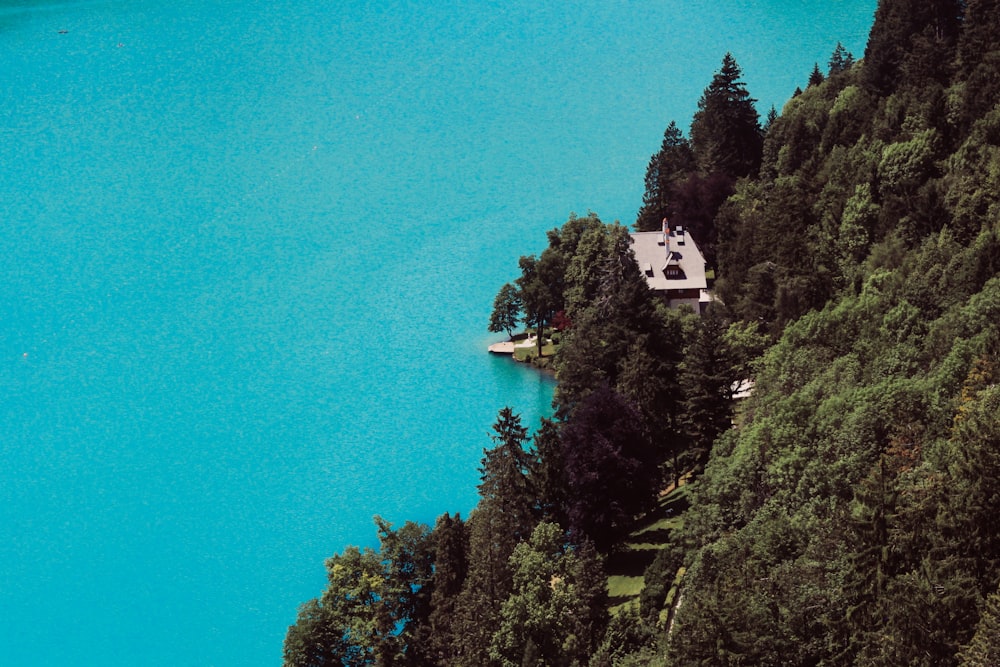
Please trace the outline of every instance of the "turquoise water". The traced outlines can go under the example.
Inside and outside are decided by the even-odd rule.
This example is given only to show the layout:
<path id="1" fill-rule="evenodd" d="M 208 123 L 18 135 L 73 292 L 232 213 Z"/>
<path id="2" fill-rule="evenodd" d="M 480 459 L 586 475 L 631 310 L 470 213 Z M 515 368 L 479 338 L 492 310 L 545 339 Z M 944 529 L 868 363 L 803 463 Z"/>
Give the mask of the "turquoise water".
<path id="1" fill-rule="evenodd" d="M 761 110 L 781 104 L 840 40 L 859 57 L 876 2 L 695 2 L 565 3 L 237 1 L 29 2 L 0 2 L 2 133 L 0 143 L 0 602 L 0 665 L 275 665 L 298 604 L 321 592 L 324 559 L 347 544 L 373 541 L 372 515 L 430 522 L 443 511 L 468 511 L 475 502 L 476 468 L 498 408 L 510 404 L 533 424 L 548 410 L 553 383 L 535 373 L 484 353 L 492 295 L 515 274 L 517 257 L 542 248 L 545 232 L 576 210 L 630 223 L 640 202 L 644 169 L 671 118 L 686 128 L 699 96 L 727 50 L 734 52 Z"/>

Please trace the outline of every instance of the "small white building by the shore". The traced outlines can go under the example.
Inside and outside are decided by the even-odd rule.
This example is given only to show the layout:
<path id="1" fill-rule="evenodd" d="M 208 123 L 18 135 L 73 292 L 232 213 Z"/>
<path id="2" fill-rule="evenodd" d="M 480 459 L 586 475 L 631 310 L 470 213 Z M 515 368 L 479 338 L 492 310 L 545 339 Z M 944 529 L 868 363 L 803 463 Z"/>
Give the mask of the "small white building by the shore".
<path id="1" fill-rule="evenodd" d="M 696 312 L 701 313 L 712 298 L 708 289 L 705 260 L 693 239 L 680 226 L 672 230 L 664 219 L 663 231 L 631 233 L 633 251 L 640 270 L 644 273 L 649 287 L 662 296 L 671 308 L 688 305 Z"/>

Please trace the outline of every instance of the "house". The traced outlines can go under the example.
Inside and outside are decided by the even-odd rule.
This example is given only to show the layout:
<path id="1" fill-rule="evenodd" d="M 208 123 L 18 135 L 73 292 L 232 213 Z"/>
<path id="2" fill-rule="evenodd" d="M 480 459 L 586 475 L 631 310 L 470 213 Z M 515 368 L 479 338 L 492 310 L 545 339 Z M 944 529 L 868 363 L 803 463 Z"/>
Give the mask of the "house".
<path id="1" fill-rule="evenodd" d="M 670 308 L 688 305 L 696 312 L 702 312 L 713 297 L 708 289 L 705 260 L 693 239 L 679 226 L 671 230 L 665 218 L 662 231 L 631 233 L 633 251 L 640 270 L 644 272 L 649 287 L 662 296 Z"/>

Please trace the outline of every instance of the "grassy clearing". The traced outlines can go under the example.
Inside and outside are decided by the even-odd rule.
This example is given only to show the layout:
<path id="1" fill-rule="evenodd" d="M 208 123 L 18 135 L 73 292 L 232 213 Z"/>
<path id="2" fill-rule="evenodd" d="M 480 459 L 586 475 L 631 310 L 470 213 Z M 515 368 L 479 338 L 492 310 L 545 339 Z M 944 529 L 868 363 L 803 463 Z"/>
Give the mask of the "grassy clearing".
<path id="1" fill-rule="evenodd" d="M 537 344 L 530 347 L 514 347 L 514 357 L 517 361 L 524 362 L 530 361 L 538 356 Z M 546 339 L 542 348 L 542 357 L 552 357 L 557 350 L 557 346 L 551 342 L 551 339 Z"/>
<path id="2" fill-rule="evenodd" d="M 661 497 L 656 508 L 643 517 L 635 531 L 628 538 L 609 558 L 607 564 L 608 576 L 608 590 L 612 613 L 637 602 L 644 585 L 644 573 L 655 558 L 657 553 L 668 541 L 672 532 L 683 526 L 683 512 L 688 506 L 689 485 L 683 485 Z"/>
<path id="3" fill-rule="evenodd" d="M 608 594 L 612 602 L 623 601 L 617 603 L 612 609 L 613 614 L 623 607 L 637 601 L 638 597 L 641 592 L 644 585 L 644 578 L 641 576 L 632 576 L 614 575 L 608 577 Z"/>
<path id="4" fill-rule="evenodd" d="M 530 363 L 540 368 L 551 368 L 553 359 L 559 347 L 563 333 L 555 332 L 551 328 L 543 330 L 543 343 L 541 356 L 539 358 L 537 343 L 529 347 L 515 347 L 513 356 L 516 361 Z M 516 335 L 511 339 L 516 343 L 523 343 L 533 332 L 526 332 Z"/>

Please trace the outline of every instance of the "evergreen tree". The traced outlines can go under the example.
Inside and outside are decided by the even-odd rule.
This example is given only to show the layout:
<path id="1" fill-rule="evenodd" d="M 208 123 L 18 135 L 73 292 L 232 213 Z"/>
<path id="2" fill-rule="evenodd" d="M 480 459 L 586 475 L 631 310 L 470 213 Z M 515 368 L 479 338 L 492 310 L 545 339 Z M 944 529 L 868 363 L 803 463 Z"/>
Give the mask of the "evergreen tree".
<path id="1" fill-rule="evenodd" d="M 955 448 L 950 470 L 954 483 L 952 501 L 946 508 L 948 532 L 974 580 L 982 598 L 995 590 L 1000 580 L 1000 532 L 995 529 L 996 517 L 1000 516 L 1000 423 L 996 418 L 1000 411 L 1000 385 L 992 384 L 968 397 L 957 417 L 952 442 Z"/>
<path id="2" fill-rule="evenodd" d="M 561 433 L 569 496 L 567 506 L 570 529 L 574 536 L 589 538 L 603 554 L 629 530 L 638 514 L 649 509 L 655 501 L 662 482 L 658 466 L 659 461 L 641 428 L 642 419 L 635 407 L 604 384 L 589 394 L 577 407 Z"/>
<path id="3" fill-rule="evenodd" d="M 775 122 L 778 118 L 778 113 L 774 105 L 772 105 L 768 112 L 766 116 L 764 125 L 762 129 L 762 133 L 766 136 Z"/>
<path id="4" fill-rule="evenodd" d="M 435 556 L 427 631 L 423 638 L 421 653 L 429 664 L 448 665 L 454 664 L 456 643 L 454 625 L 456 603 L 467 576 L 469 538 L 465 523 L 458 514 L 453 519 L 447 512 L 437 520 L 433 533 L 435 545 Z"/>
<path id="5" fill-rule="evenodd" d="M 732 360 L 723 339 L 728 326 L 716 307 L 710 307 L 699 321 L 686 349 L 681 367 L 681 381 L 686 393 L 683 414 L 683 422 L 686 428 L 693 455 L 698 468 L 704 465 L 715 439 L 731 426 L 732 394 L 734 379 Z"/>
<path id="6" fill-rule="evenodd" d="M 814 63 L 814 68 L 811 73 L 808 80 L 808 87 L 811 87 L 819 85 L 826 79 L 819 68 L 818 63 Z"/>
<path id="7" fill-rule="evenodd" d="M 671 201 L 674 196 L 674 189 L 694 168 L 693 156 L 689 142 L 683 135 L 675 122 L 671 121 L 666 130 L 659 151 L 650 158 L 645 177 L 645 189 L 642 206 L 639 211 L 635 226 L 638 231 L 655 231 L 661 228 L 663 219 L 670 217 L 673 213 Z"/>
<path id="8" fill-rule="evenodd" d="M 468 560 L 469 570 L 461 591 L 455 602 L 452 629 L 451 661 L 443 664 L 471 667 L 490 665 L 489 648 L 493 634 L 499 622 L 500 607 L 509 595 L 511 588 L 510 573 L 507 561 L 515 545 L 509 534 L 504 532 L 504 525 L 497 513 L 488 508 L 478 508 L 471 513 L 467 523 L 469 542 Z"/>
<path id="9" fill-rule="evenodd" d="M 901 86 L 915 88 L 925 87 L 928 81 L 942 83 L 955 54 L 955 44 L 962 16 L 962 0 L 880 0 L 876 9 L 874 22 L 865 51 L 863 81 L 868 90 L 882 96 L 887 96 Z"/>
<path id="10" fill-rule="evenodd" d="M 455 604 L 455 617 L 453 625 L 455 664 L 472 666 L 489 664 L 488 649 L 499 619 L 500 606 L 510 594 L 512 583 L 508 560 L 516 545 L 530 534 L 534 526 L 535 500 L 529 489 L 527 474 L 531 461 L 524 447 L 528 430 L 521 425 L 520 417 L 509 408 L 500 410 L 492 437 L 497 446 L 485 451 L 481 469 L 480 502 L 468 521 L 469 541 L 468 572 L 461 592 Z"/>
<path id="11" fill-rule="evenodd" d="M 565 525 L 567 517 L 565 508 L 568 495 L 559 424 L 552 420 L 543 418 L 541 426 L 532 439 L 534 443 L 528 477 L 529 485 L 536 499 L 538 514 L 541 520 Z"/>
<path id="12" fill-rule="evenodd" d="M 831 77 L 844 72 L 849 69 L 853 64 L 853 55 L 845 49 L 843 45 L 838 41 L 835 49 L 832 54 L 828 64 L 829 68 L 828 73 Z"/>
<path id="13" fill-rule="evenodd" d="M 494 448 L 485 451 L 481 471 L 481 482 L 479 486 L 480 508 L 497 513 L 511 539 L 518 541 L 525 539 L 532 529 L 534 521 L 533 512 L 534 498 L 529 487 L 527 475 L 531 462 L 529 454 L 524 447 L 527 440 L 527 430 L 521 423 L 521 419 L 508 406 L 500 411 L 491 436 L 495 444 Z"/>
<path id="14" fill-rule="evenodd" d="M 988 597 L 974 636 L 969 644 L 963 648 L 959 655 L 959 667 L 994 667 L 1000 663 L 1000 588 Z"/>
<path id="15" fill-rule="evenodd" d="M 995 75 L 1000 67 L 1000 46 L 997 39 L 997 27 L 1000 23 L 1000 4 L 995 0 L 968 0 L 958 46 L 959 87 L 963 108 L 960 120 L 963 127 L 967 128 L 992 109 L 1000 100 L 1000 83 Z"/>
<path id="16" fill-rule="evenodd" d="M 680 418 L 683 401 L 683 389 L 679 381 L 679 369 L 682 357 L 683 345 L 682 315 L 664 308 L 656 312 L 653 327 L 636 338 L 620 362 L 615 389 L 638 409 L 643 418 L 642 422 L 646 437 L 662 462 L 670 461 L 676 484 L 681 474 L 679 456 L 687 445 Z"/>
<path id="17" fill-rule="evenodd" d="M 691 143 L 697 164 L 704 173 L 720 172 L 732 177 L 741 177 L 755 174 L 760 166 L 762 151 L 762 137 L 758 114 L 754 106 L 756 100 L 752 99 L 741 79 L 742 72 L 731 54 L 726 53 L 720 71 L 716 73 L 700 99 L 691 127 Z"/>
<path id="18" fill-rule="evenodd" d="M 613 386 L 617 383 L 622 362 L 637 336 L 656 327 L 654 297 L 636 263 L 631 247 L 631 239 L 624 227 L 614 224 L 590 231 L 581 241 L 567 271 L 567 306 L 574 326 L 567 333 L 557 361 L 559 380 L 556 396 L 557 414 L 566 417 L 587 394 L 603 383 Z"/>

